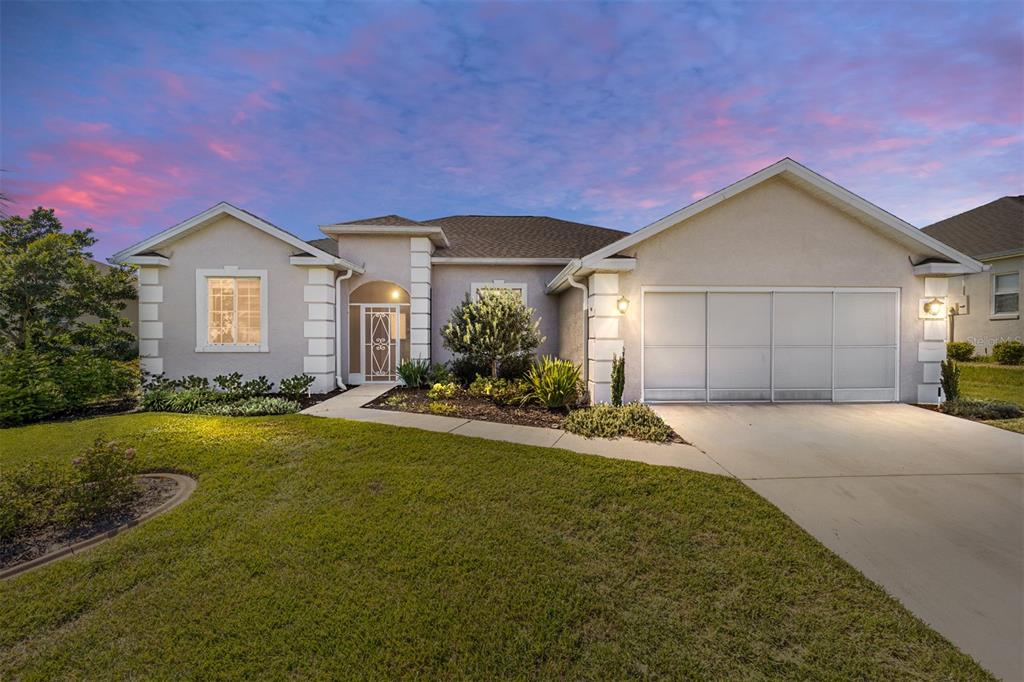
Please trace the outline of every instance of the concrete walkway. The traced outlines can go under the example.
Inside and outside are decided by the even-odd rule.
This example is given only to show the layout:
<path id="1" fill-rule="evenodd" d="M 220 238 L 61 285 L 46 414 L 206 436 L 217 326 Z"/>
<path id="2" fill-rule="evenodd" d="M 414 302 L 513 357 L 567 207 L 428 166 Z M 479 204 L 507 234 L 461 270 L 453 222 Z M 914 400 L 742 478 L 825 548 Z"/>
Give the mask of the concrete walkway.
<path id="1" fill-rule="evenodd" d="M 671 466 L 722 475 L 729 474 L 708 455 L 693 447 L 680 444 L 657 444 L 625 438 L 616 440 L 588 439 L 557 429 L 505 424 L 452 417 L 363 408 L 362 406 L 391 389 L 394 385 L 382 384 L 365 384 L 303 410 L 303 414 L 393 425 L 536 446 L 560 448 L 582 453 L 665 466 Z"/>
<path id="2" fill-rule="evenodd" d="M 655 408 L 669 425 L 793 519 L 816 538 L 902 602 L 909 609 L 996 675 L 1010 681 L 1024 678 L 1024 435 L 902 404 L 818 405 L 722 405 L 663 405 Z"/>

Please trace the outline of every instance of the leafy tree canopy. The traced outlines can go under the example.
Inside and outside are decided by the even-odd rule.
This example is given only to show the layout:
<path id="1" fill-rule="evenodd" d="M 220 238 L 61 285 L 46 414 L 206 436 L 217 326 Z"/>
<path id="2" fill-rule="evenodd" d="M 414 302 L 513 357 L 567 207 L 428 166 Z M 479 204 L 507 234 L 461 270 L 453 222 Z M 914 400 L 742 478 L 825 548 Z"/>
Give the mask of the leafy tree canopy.
<path id="1" fill-rule="evenodd" d="M 539 319 L 534 319 L 534 309 L 526 307 L 518 293 L 507 289 L 482 289 L 475 300 L 467 294 L 465 300 L 454 309 L 449 320 L 442 330 L 443 345 L 455 354 L 467 356 L 478 363 L 490 365 L 492 377 L 497 377 L 500 363 L 516 356 L 533 352 L 546 339 L 539 332 Z"/>
<path id="2" fill-rule="evenodd" d="M 101 270 L 90 258 L 89 248 L 97 242 L 90 229 L 66 231 L 52 209 L 39 207 L 27 218 L 12 216 L 0 219 L 0 350 L 7 352 L 15 349 L 49 351 L 64 353 L 87 350 L 100 356 L 113 358 L 124 357 L 131 353 L 135 342 L 127 321 L 120 315 L 125 305 L 136 297 L 132 271 L 124 266 Z"/>

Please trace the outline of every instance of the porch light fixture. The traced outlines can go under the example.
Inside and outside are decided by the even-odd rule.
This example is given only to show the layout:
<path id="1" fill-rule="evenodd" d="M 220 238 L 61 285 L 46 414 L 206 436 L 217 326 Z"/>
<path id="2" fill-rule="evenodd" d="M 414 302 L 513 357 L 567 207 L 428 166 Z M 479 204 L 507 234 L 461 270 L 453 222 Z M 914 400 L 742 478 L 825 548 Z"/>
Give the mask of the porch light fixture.
<path id="1" fill-rule="evenodd" d="M 937 297 L 929 299 L 921 299 L 920 316 L 925 319 L 944 319 L 946 311 L 946 305 L 944 300 Z"/>
<path id="2" fill-rule="evenodd" d="M 400 297 L 400 292 L 397 288 L 393 288 L 391 292 L 391 298 L 394 300 L 398 300 Z"/>
<path id="3" fill-rule="evenodd" d="M 624 314 L 628 311 L 629 305 L 629 300 L 626 296 L 622 296 L 617 300 L 616 307 L 620 314 Z"/>

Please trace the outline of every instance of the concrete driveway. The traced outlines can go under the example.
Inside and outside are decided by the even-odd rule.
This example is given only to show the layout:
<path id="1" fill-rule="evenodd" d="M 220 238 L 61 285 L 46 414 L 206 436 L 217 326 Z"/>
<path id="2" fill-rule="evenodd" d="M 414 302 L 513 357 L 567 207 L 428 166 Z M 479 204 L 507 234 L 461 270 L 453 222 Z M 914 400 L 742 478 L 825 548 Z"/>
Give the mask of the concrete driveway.
<path id="1" fill-rule="evenodd" d="M 1024 680 L 1024 436 L 907 405 L 663 405 L 654 407 L 676 431 L 795 520 L 801 526 L 995 674 L 1007 680 Z"/>

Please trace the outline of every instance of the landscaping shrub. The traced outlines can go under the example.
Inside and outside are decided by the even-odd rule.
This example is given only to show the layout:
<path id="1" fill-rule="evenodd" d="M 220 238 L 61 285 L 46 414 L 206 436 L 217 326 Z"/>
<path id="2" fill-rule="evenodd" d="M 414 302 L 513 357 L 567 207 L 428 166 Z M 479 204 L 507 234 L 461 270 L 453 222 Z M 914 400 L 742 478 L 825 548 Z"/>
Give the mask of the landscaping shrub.
<path id="1" fill-rule="evenodd" d="M 490 399 L 497 405 L 523 404 L 529 400 L 531 388 L 528 382 L 524 380 L 493 379 L 489 377 L 479 376 L 469 385 L 468 392 L 474 397 Z"/>
<path id="2" fill-rule="evenodd" d="M 530 386 L 529 398 L 549 408 L 556 409 L 566 408 L 578 403 L 580 395 L 580 367 L 569 361 L 547 356 L 543 356 L 539 362 L 531 368 L 526 380 Z"/>
<path id="3" fill-rule="evenodd" d="M 430 364 L 428 360 L 424 359 L 411 359 L 404 361 L 398 365 L 397 370 L 398 375 L 406 385 L 411 388 L 420 388 L 427 385 L 428 375 L 430 371 Z"/>
<path id="4" fill-rule="evenodd" d="M 222 416 L 261 416 L 287 414 L 298 412 L 301 408 L 300 404 L 294 401 L 279 397 L 269 396 L 257 396 L 243 399 L 239 401 L 205 404 L 194 411 L 199 414 Z"/>
<path id="5" fill-rule="evenodd" d="M 314 381 L 314 377 L 304 374 L 300 374 L 281 380 L 279 392 L 292 400 L 296 400 L 304 396 L 308 395 L 310 387 Z"/>
<path id="6" fill-rule="evenodd" d="M 204 390 L 210 388 L 210 382 L 208 378 L 202 376 L 192 375 L 187 375 L 177 380 L 174 384 L 177 387 L 186 390 Z M 236 373 L 230 376 L 237 376 L 239 381 L 242 374 Z M 217 376 L 214 381 L 226 378 L 223 376 Z"/>
<path id="7" fill-rule="evenodd" d="M 73 520 L 80 522 L 93 520 L 132 501 L 140 493 L 133 477 L 137 472 L 134 448 L 124 447 L 113 441 L 107 441 L 101 436 L 79 457 L 74 460 L 69 500 Z"/>
<path id="8" fill-rule="evenodd" d="M 435 363 L 430 365 L 426 379 L 428 385 L 432 385 L 438 383 L 451 383 L 455 378 L 445 363 Z"/>
<path id="9" fill-rule="evenodd" d="M 1014 340 L 1007 340 L 995 343 L 992 348 L 992 357 L 997 363 L 1005 365 L 1018 365 L 1024 363 L 1024 343 Z"/>
<path id="10" fill-rule="evenodd" d="M 432 400 L 448 399 L 454 397 L 458 391 L 459 388 L 457 384 L 453 382 L 448 382 L 446 383 L 435 383 L 429 390 L 427 396 Z"/>
<path id="11" fill-rule="evenodd" d="M 959 367 L 955 361 L 951 360 L 946 360 L 941 363 L 941 376 L 940 378 L 942 390 L 946 400 L 955 400 L 959 398 L 960 394 L 959 384 L 961 372 Z"/>
<path id="12" fill-rule="evenodd" d="M 622 406 L 622 396 L 624 388 L 624 354 L 621 356 L 613 355 L 611 371 L 611 403 L 615 406 Z"/>
<path id="13" fill-rule="evenodd" d="M 536 356 L 531 353 L 520 353 L 504 359 L 499 362 L 498 373 L 498 377 L 511 380 L 520 379 L 524 379 L 532 368 L 536 360 Z"/>
<path id="14" fill-rule="evenodd" d="M 539 332 L 539 318 L 534 319 L 534 310 L 525 306 L 519 293 L 508 289 L 500 288 L 480 289 L 474 299 L 468 293 L 464 300 L 452 311 L 450 319 L 440 331 L 444 346 L 458 356 L 467 356 L 488 367 L 488 375 L 497 379 L 499 366 L 504 362 L 515 362 L 520 356 L 531 354 L 546 338 Z"/>
<path id="15" fill-rule="evenodd" d="M 940 411 L 951 415 L 981 420 L 1015 419 L 1024 415 L 1021 407 L 1012 403 L 971 399 L 967 398 L 959 398 L 955 400 L 948 400 L 939 407 Z"/>
<path id="16" fill-rule="evenodd" d="M 139 382 L 138 363 L 114 360 L 85 352 L 63 355 L 55 352 L 43 353 L 27 350 L 14 350 L 0 355 L 0 426 L 13 426 L 63 415 L 80 409 L 96 401 L 131 398 L 136 392 Z"/>
<path id="17" fill-rule="evenodd" d="M 604 404 L 571 411 L 562 425 L 565 430 L 585 437 L 616 438 L 625 436 L 640 440 L 662 442 L 669 440 L 672 434 L 671 430 L 659 416 L 648 406 L 638 403 L 631 403 L 621 406 L 616 406 Z"/>
<path id="18" fill-rule="evenodd" d="M 0 475 L 0 543 L 5 543 L 30 534 L 37 529 L 44 527 L 58 519 L 62 511 L 67 482 L 66 472 L 52 464 L 33 463 Z"/>
<path id="19" fill-rule="evenodd" d="M 171 393 L 166 399 L 162 411 L 185 413 L 192 413 L 205 406 L 230 400 L 230 394 L 220 392 L 211 389 L 193 388 Z"/>
<path id="20" fill-rule="evenodd" d="M 962 341 L 960 342 L 947 342 L 947 358 L 957 361 L 963 362 L 970 361 L 976 350 L 974 345 L 969 342 Z"/>
<path id="21" fill-rule="evenodd" d="M 456 406 L 450 403 L 441 401 L 433 401 L 428 404 L 428 408 L 431 413 L 439 415 L 447 415 L 454 414 L 457 410 Z"/>
<path id="22" fill-rule="evenodd" d="M 228 393 L 238 393 L 241 387 L 243 375 L 239 372 L 235 372 L 225 375 L 219 375 L 214 378 L 214 382 L 219 390 Z M 188 386 L 181 385 L 182 388 L 188 388 Z"/>
<path id="23" fill-rule="evenodd" d="M 463 386 L 468 386 L 479 376 L 490 376 L 490 372 L 489 368 L 486 364 L 471 357 L 463 355 L 457 357 L 451 361 L 450 366 L 451 372 L 459 383 Z"/>
<path id="24" fill-rule="evenodd" d="M 274 384 L 268 380 L 266 376 L 260 376 L 256 378 L 243 383 L 240 387 L 237 396 L 243 398 L 248 398 L 266 395 L 272 392 Z"/>

